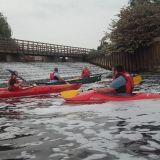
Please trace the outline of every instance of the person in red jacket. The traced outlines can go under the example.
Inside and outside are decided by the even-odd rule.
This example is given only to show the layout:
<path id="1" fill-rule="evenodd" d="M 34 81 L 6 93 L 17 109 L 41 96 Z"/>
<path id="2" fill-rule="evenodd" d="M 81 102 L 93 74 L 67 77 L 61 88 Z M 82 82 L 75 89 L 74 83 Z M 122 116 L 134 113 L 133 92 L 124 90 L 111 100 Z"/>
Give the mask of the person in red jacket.
<path id="1" fill-rule="evenodd" d="M 109 87 L 99 88 L 94 88 L 95 91 L 99 93 L 109 93 L 119 95 L 132 95 L 132 93 L 134 88 L 133 77 L 128 73 L 124 70 L 123 66 L 119 65 L 115 65 L 113 68 L 113 80 L 110 85 Z"/>
<path id="2" fill-rule="evenodd" d="M 12 73 L 10 78 L 8 82 L 8 90 L 11 91 L 16 91 L 20 89 L 21 87 L 22 82 L 17 79 L 17 72 L 16 74 Z"/>
<path id="3" fill-rule="evenodd" d="M 81 77 L 84 78 L 86 78 L 90 76 L 90 72 L 87 66 L 85 66 L 82 71 Z"/>
<path id="4" fill-rule="evenodd" d="M 60 81 L 62 81 L 66 83 L 64 79 L 60 76 L 58 72 L 58 68 L 54 68 L 54 71 L 50 72 L 50 82 L 52 83 L 56 83 Z"/>

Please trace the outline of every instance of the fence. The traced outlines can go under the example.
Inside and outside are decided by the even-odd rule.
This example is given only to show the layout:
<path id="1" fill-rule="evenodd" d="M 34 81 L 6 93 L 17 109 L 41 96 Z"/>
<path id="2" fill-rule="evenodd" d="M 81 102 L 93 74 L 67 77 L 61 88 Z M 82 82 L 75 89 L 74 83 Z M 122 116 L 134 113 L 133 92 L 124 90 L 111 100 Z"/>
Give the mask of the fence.
<path id="1" fill-rule="evenodd" d="M 155 39 L 153 44 L 149 47 L 139 50 L 138 52 L 134 54 L 124 53 L 113 53 L 109 55 L 105 54 L 97 54 L 91 58 L 88 58 L 91 63 L 98 65 L 107 69 L 109 69 L 116 64 L 120 64 L 124 66 L 127 71 L 134 72 L 149 72 L 160 71 L 160 41 L 157 37 L 157 39 Z"/>

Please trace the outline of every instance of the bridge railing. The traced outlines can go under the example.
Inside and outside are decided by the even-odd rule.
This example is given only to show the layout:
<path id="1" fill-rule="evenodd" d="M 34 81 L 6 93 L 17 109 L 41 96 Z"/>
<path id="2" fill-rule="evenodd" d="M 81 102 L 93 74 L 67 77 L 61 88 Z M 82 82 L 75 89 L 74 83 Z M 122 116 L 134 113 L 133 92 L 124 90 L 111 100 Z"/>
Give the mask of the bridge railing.
<path id="1" fill-rule="evenodd" d="M 27 54 L 35 54 L 33 55 L 40 54 L 55 54 L 68 55 L 73 54 L 84 55 L 88 54 L 91 50 L 92 49 L 83 48 L 68 46 L 53 44 L 38 42 L 15 39 L 1 38 L 0 39 L 0 52 L 4 51 L 5 52 L 15 52 Z"/>

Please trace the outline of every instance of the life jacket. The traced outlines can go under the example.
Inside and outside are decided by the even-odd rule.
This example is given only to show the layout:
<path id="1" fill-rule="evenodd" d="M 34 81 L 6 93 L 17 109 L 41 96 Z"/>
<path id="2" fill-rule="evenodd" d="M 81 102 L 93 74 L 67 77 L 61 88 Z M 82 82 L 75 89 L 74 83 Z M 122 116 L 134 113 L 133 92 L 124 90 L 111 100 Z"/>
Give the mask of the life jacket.
<path id="1" fill-rule="evenodd" d="M 83 69 L 82 73 L 82 77 L 85 77 L 83 78 L 88 77 L 90 76 L 90 71 L 87 69 Z"/>
<path id="2" fill-rule="evenodd" d="M 17 79 L 10 79 L 9 81 L 9 85 L 8 90 L 11 91 L 16 91 L 20 89 L 20 87 L 19 86 L 15 86 L 14 84 L 18 84 L 20 81 Z M 12 82 L 11 83 L 11 81 L 12 81 Z"/>
<path id="3" fill-rule="evenodd" d="M 125 78 L 126 82 L 126 84 L 125 85 L 120 87 L 121 88 L 116 89 L 116 93 L 123 93 L 132 94 L 134 86 L 132 75 L 131 77 L 130 74 L 126 72 L 120 72 L 122 73 L 118 73 L 115 77 L 115 79 L 119 77 L 119 76 L 123 76 Z"/>
<path id="4" fill-rule="evenodd" d="M 51 72 L 50 75 L 50 80 L 59 80 L 57 76 L 55 76 L 55 72 Z"/>
<path id="5" fill-rule="evenodd" d="M 50 75 L 50 80 L 54 80 L 54 72 L 51 72 Z"/>

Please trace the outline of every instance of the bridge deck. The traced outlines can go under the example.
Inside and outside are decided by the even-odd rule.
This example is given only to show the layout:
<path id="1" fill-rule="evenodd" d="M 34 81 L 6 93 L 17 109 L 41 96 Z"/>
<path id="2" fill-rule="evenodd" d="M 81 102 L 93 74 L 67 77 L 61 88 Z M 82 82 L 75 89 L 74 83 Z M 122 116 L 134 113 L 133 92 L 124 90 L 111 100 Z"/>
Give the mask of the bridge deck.
<path id="1" fill-rule="evenodd" d="M 74 57 L 83 57 L 83 56 L 88 54 L 91 50 L 92 49 L 83 48 L 68 46 L 53 44 L 38 42 L 15 39 L 12 39 L 0 38 L 0 53 L 19 54 L 29 55 L 40 56 L 57 56 Z"/>

